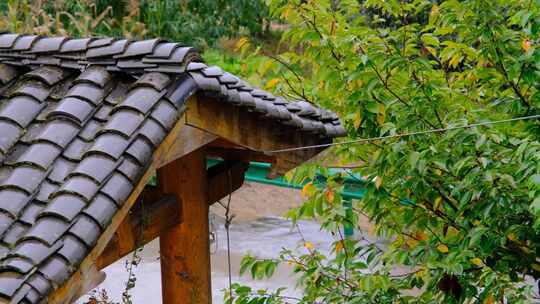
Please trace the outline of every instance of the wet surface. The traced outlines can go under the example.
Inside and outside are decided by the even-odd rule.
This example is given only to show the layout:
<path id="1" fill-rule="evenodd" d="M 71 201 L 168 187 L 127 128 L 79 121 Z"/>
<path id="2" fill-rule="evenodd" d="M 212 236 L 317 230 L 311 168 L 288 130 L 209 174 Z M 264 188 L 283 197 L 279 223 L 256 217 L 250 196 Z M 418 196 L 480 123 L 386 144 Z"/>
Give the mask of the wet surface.
<path id="1" fill-rule="evenodd" d="M 239 276 L 239 266 L 242 258 L 247 252 L 262 258 L 270 258 L 277 257 L 283 247 L 300 251 L 305 250 L 301 238 L 290 222 L 278 217 L 265 217 L 247 222 L 233 223 L 230 230 L 231 246 L 231 269 L 232 281 L 252 286 L 256 289 L 275 289 L 285 286 L 290 287 L 284 294 L 293 296 L 298 294 L 299 290 L 295 289 L 295 279 L 291 274 L 291 269 L 286 265 L 282 265 L 276 269 L 275 275 L 269 280 L 253 281 L 249 275 Z M 133 303 L 161 303 L 161 289 L 159 255 L 159 242 L 155 240 L 145 247 L 141 255 L 142 261 L 135 270 L 137 280 L 136 287 L 131 292 Z M 228 272 L 226 235 L 222 219 L 214 215 L 211 228 L 217 236 L 211 247 L 212 281 L 213 303 L 223 303 L 223 290 L 228 287 Z M 98 289 L 106 289 L 109 296 L 115 302 L 120 302 L 128 274 L 124 266 L 126 257 L 103 270 L 107 275 L 105 282 L 100 285 Z M 318 223 L 303 221 L 298 224 L 307 241 L 312 242 L 316 247 L 329 248 L 333 240 L 333 236 L 320 231 Z M 81 299 L 78 303 L 85 303 Z"/>

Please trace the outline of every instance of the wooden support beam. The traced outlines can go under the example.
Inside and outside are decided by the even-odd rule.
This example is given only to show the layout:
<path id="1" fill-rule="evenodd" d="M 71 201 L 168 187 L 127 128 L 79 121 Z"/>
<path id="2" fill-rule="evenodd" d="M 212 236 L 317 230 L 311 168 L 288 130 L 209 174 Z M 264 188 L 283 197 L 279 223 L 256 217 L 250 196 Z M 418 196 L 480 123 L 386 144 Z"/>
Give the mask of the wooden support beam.
<path id="1" fill-rule="evenodd" d="M 225 197 L 242 186 L 244 182 L 244 174 L 250 165 L 248 163 L 240 161 L 225 161 L 208 169 L 208 202 L 210 205 Z"/>
<path id="2" fill-rule="evenodd" d="M 48 302 L 52 304 L 60 304 L 71 303 L 77 300 L 80 295 L 87 290 L 88 286 L 86 286 L 88 277 L 94 277 L 96 267 L 95 263 L 126 216 L 138 197 L 145 187 L 157 168 L 158 164 L 166 163 L 166 159 L 170 159 L 170 155 L 173 155 L 174 147 L 178 142 L 176 141 L 181 129 L 184 125 L 184 121 L 180 120 L 176 124 L 153 154 L 150 165 L 122 207 L 113 217 L 112 221 L 99 238 L 96 244 L 79 266 L 77 270 L 71 276 L 66 283 L 49 295 Z"/>
<path id="3" fill-rule="evenodd" d="M 172 162 L 158 170 L 158 181 L 162 192 L 174 194 L 182 204 L 183 219 L 182 223 L 168 230 L 160 235 L 160 254 L 162 285 L 162 296 L 164 304 L 190 304 L 211 303 L 211 295 L 209 236 L 208 212 L 209 208 L 207 193 L 208 182 L 206 172 L 206 164 L 205 153 L 203 149 L 199 149 Z"/>
<path id="4" fill-rule="evenodd" d="M 211 142 L 215 141 L 218 137 L 215 135 L 204 131 L 200 129 L 189 126 L 184 126 L 180 132 L 176 139 L 176 143 L 169 152 L 166 158 L 164 158 L 162 162 L 157 165 L 159 167 L 163 166 L 185 155 L 202 147 Z M 190 98 L 194 100 L 194 97 Z"/>
<path id="5" fill-rule="evenodd" d="M 129 214 L 120 225 L 114 236 L 96 262 L 97 269 L 102 269 L 118 260 L 133 251 L 138 247 L 146 244 L 154 239 L 167 230 L 177 225 L 181 222 L 181 205 L 173 195 L 162 195 L 160 199 L 154 200 L 147 200 L 144 192 L 141 197 Z"/>
<path id="6" fill-rule="evenodd" d="M 243 108 L 233 106 L 208 97 L 197 96 L 188 102 L 185 117 L 186 125 L 200 129 L 240 146 L 256 152 L 264 154 L 265 151 L 328 143 L 331 139 L 321 139 L 318 135 L 300 131 L 284 126 L 277 121 L 265 119 Z M 278 176 L 307 161 L 323 150 L 323 148 L 311 149 L 272 154 L 265 153 L 275 160 L 271 170 L 271 176 Z"/>

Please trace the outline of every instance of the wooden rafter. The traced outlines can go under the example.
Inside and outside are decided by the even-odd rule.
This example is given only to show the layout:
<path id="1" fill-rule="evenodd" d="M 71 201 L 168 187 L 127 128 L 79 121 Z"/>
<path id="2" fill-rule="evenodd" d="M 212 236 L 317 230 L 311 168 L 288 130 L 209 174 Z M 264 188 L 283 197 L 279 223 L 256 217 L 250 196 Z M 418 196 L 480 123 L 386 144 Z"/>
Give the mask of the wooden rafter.
<path id="1" fill-rule="evenodd" d="M 275 121 L 265 119 L 240 107 L 235 107 L 212 98 L 197 96 L 188 102 L 185 117 L 186 125 L 194 127 L 217 136 L 222 139 L 252 151 L 256 154 L 264 154 L 275 161 L 270 174 L 275 176 L 280 175 L 307 161 L 324 149 L 311 149 L 275 154 L 263 153 L 266 151 L 326 143 L 330 141 L 329 139 L 322 139 L 317 135 L 299 131 L 282 125 Z"/>

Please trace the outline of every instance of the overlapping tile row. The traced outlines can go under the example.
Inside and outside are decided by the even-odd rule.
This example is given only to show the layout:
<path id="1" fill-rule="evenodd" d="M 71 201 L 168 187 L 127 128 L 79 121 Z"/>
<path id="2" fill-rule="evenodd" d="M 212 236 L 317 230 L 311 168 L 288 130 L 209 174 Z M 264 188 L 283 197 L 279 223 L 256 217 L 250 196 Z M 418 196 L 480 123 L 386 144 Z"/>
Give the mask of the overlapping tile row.
<path id="1" fill-rule="evenodd" d="M 268 119 L 276 120 L 284 125 L 303 131 L 318 134 L 324 137 L 336 137 L 345 135 L 345 130 L 334 113 L 316 107 L 305 101 L 289 102 L 280 97 L 276 97 L 265 91 L 252 87 L 232 74 L 224 72 L 218 67 L 208 67 L 202 63 L 196 49 L 177 43 L 173 43 L 158 39 L 139 41 L 133 41 L 126 39 L 102 38 L 91 38 L 73 39 L 65 37 L 45 37 L 7 33 L 0 35 L 0 61 L 11 65 L 38 66 L 45 64 L 66 68 L 82 70 L 89 65 L 97 65 L 105 67 L 108 71 L 135 74 L 158 72 L 170 74 L 180 74 L 187 70 L 197 83 L 203 93 L 219 97 L 232 104 L 243 107 Z"/>
<path id="2" fill-rule="evenodd" d="M 178 119 L 184 102 L 197 88 L 192 79 L 184 75 L 179 77 L 156 72 L 144 73 L 134 84 L 113 78 L 104 67 L 92 66 L 76 77 L 59 76 L 48 70 L 47 79 L 36 80 L 37 69 L 22 76 L 29 81 L 46 81 L 48 92 L 33 98 L 44 101 L 40 111 L 25 110 L 34 116 L 23 121 L 16 116 L 3 116 L 4 111 L 15 98 L 27 97 L 14 88 L 0 109 L 0 121 L 25 129 L 24 135 L 0 130 L 0 134 L 18 134 L 19 140 L 1 150 L 6 157 L 2 167 L 4 171 L 0 179 L 0 298 L 15 303 L 35 303 L 46 297 L 50 291 L 58 287 L 68 278 L 91 249 L 118 209 L 122 206 L 148 165 L 151 155 Z M 73 84 L 66 88 L 62 98 L 56 100 L 49 96 L 66 77 Z"/>
<path id="3" fill-rule="evenodd" d="M 188 64 L 186 70 L 195 81 L 203 93 L 210 96 L 219 98 L 233 105 L 245 108 L 257 115 L 267 119 L 277 121 L 285 125 L 301 131 L 318 134 L 324 137 L 333 137 L 344 136 L 346 132 L 336 114 L 330 111 L 316 107 L 306 101 L 287 102 L 283 97 L 275 97 L 270 93 L 260 89 L 251 87 L 242 80 L 216 66 L 212 66 L 208 67 L 205 63 L 193 62 Z"/>
<path id="4" fill-rule="evenodd" d="M 198 54 L 191 48 L 157 39 L 141 41 L 107 38 L 72 39 L 63 37 L 43 37 L 0 33 L 0 303 L 39 303 L 52 291 L 63 284 L 93 247 L 116 213 L 123 205 L 150 162 L 152 154 L 179 118 L 188 97 L 196 93 L 208 95 L 230 105 L 243 108 L 260 118 L 276 121 L 294 132 L 306 132 L 328 138 L 343 135 L 345 131 L 334 113 L 317 108 L 304 101 L 289 102 L 257 88 L 253 88 L 238 78 L 216 67 L 209 67 L 199 61 Z"/>

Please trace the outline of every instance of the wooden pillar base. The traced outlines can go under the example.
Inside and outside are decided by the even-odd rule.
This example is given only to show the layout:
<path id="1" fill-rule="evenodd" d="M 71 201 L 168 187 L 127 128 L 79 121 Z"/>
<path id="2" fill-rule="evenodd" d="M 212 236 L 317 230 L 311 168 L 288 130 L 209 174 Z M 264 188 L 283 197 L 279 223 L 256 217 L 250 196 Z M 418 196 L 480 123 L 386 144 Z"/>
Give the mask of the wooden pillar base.
<path id="1" fill-rule="evenodd" d="M 203 149 L 198 149 L 170 163 L 158 170 L 158 180 L 162 193 L 174 194 L 181 204 L 182 216 L 182 223 L 166 231 L 160 235 L 160 249 L 163 304 L 203 304 L 211 303 L 211 282 L 208 215 L 209 209 L 207 194 L 208 181 L 207 180 L 205 154 Z"/>

